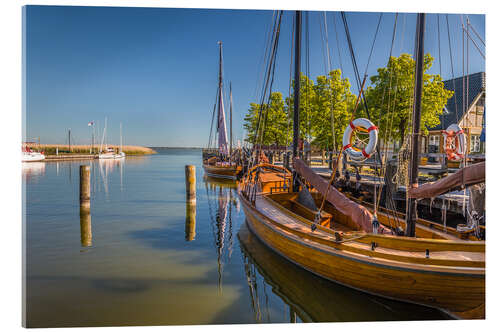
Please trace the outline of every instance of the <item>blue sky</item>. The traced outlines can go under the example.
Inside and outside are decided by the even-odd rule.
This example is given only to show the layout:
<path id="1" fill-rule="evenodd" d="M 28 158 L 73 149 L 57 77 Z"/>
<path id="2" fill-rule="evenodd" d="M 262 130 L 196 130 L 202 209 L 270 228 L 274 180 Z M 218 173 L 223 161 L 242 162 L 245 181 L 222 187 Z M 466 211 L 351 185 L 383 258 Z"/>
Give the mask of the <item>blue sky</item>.
<path id="1" fill-rule="evenodd" d="M 67 129 L 71 128 L 73 141 L 77 144 L 90 144 L 89 121 L 96 121 L 102 131 L 104 118 L 108 117 L 108 143 L 119 143 L 119 122 L 123 123 L 124 143 L 151 146 L 205 146 L 208 140 L 211 116 L 217 86 L 218 54 L 217 40 L 224 42 L 224 84 L 227 89 L 232 81 L 234 108 L 234 137 L 239 140 L 243 135 L 243 118 L 250 102 L 257 102 L 262 70 L 262 61 L 266 39 L 273 15 L 271 11 L 147 8 L 27 6 L 24 20 L 26 36 L 26 139 L 40 136 L 42 143 L 67 143 Z M 360 72 L 364 72 L 380 13 L 346 13 Z M 327 12 L 327 19 L 330 54 L 334 68 L 340 68 L 334 26 L 335 21 L 339 37 L 340 55 L 344 72 L 357 92 L 345 35 L 338 12 Z M 286 11 L 283 18 L 274 88 L 287 95 L 290 64 L 290 49 L 293 12 Z M 319 21 L 323 19 L 323 12 L 309 12 L 310 50 L 310 74 L 314 78 L 325 73 L 325 61 Z M 378 67 L 385 66 L 390 50 L 395 13 L 384 13 L 367 75 L 374 75 Z M 393 56 L 404 52 L 413 54 L 416 14 L 399 13 Z M 455 76 L 462 75 L 462 34 L 460 29 L 461 15 L 449 14 L 449 21 Z M 431 72 L 439 74 L 438 51 L 437 14 L 428 14 L 427 19 L 425 48 L 436 60 Z M 444 79 L 452 78 L 445 17 L 440 14 L 442 74 Z M 484 61 L 471 42 L 469 54 L 469 73 L 484 71 Z M 468 15 L 472 25 L 484 40 L 484 15 Z"/>

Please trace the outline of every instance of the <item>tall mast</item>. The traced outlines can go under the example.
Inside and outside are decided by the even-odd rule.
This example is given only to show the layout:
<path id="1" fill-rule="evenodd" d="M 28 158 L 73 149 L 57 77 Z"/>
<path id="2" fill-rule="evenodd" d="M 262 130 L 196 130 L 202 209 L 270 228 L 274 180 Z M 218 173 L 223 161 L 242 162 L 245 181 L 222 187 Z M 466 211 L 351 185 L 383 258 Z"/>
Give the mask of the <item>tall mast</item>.
<path id="1" fill-rule="evenodd" d="M 230 81 L 230 158 L 231 158 L 232 155 L 233 134 L 232 127 L 232 121 L 232 85 Z M 231 159 L 230 160 L 230 164 L 231 163 Z"/>
<path id="2" fill-rule="evenodd" d="M 107 117 L 105 117 L 105 124 L 102 137 L 101 142 L 100 148 L 99 152 L 101 153 L 102 151 L 102 147 L 104 143 L 104 139 L 106 132 L 107 121 Z M 107 143 L 106 145 L 106 150 L 107 148 Z"/>
<path id="3" fill-rule="evenodd" d="M 222 66 L 223 68 L 222 59 L 222 42 L 220 41 L 218 42 L 220 49 L 219 70 L 219 74 L 218 111 L 218 117 L 217 121 L 218 123 L 217 127 L 218 137 L 218 146 L 220 154 L 226 156 L 229 154 L 228 147 L 228 140 L 227 136 L 225 114 L 224 110 L 223 93 L 223 89 Z"/>
<path id="4" fill-rule="evenodd" d="M 71 152 L 71 129 L 68 129 L 68 140 L 69 148 L 69 152 Z"/>
<path id="5" fill-rule="evenodd" d="M 120 154 L 122 151 L 122 123 L 120 123 Z"/>
<path id="6" fill-rule="evenodd" d="M 222 41 L 218 41 L 219 49 L 219 97 L 217 113 L 217 134 L 219 131 L 219 123 L 221 108 L 222 95 L 223 91 L 222 80 Z"/>
<path id="7" fill-rule="evenodd" d="M 91 155 L 94 151 L 94 121 L 92 121 L 92 131 L 91 146 L 90 153 Z"/>
<path id="8" fill-rule="evenodd" d="M 299 157 L 298 156 L 299 124 L 299 116 L 300 94 L 300 76 L 301 54 L 301 11 L 295 11 L 295 64 L 294 87 L 294 92 L 293 133 L 293 158 Z M 293 191 L 295 192 L 299 190 L 299 185 L 297 181 L 297 175 L 294 170 L 293 177 Z"/>
<path id="9" fill-rule="evenodd" d="M 420 128 L 421 108 L 423 81 L 424 47 L 425 19 L 425 13 L 419 13 L 417 17 L 417 22 L 415 46 L 415 67 L 414 96 L 412 122 L 411 155 L 409 170 L 409 187 L 418 187 L 418 175 L 419 153 L 419 138 Z M 406 215 L 406 226 L 407 224 L 405 235 L 411 237 L 415 237 L 416 208 L 416 201 L 413 197 L 407 200 Z"/>

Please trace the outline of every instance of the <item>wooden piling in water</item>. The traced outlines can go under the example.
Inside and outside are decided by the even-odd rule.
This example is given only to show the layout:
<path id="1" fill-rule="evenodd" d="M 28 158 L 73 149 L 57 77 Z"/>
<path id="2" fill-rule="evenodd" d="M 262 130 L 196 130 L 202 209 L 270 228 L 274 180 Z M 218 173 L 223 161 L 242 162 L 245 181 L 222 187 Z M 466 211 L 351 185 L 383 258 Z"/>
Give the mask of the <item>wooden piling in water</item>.
<path id="1" fill-rule="evenodd" d="M 196 233 L 196 203 L 194 203 L 186 202 L 186 209 L 185 230 L 185 239 L 186 241 L 190 241 L 194 240 Z"/>
<path id="2" fill-rule="evenodd" d="M 185 167 L 186 189 L 186 202 L 196 203 L 196 169 L 194 165 L 186 165 Z"/>
<path id="3" fill-rule="evenodd" d="M 80 168 L 80 209 L 87 209 L 90 213 L 90 197 L 91 193 L 90 180 L 90 166 L 88 165 L 81 165 Z"/>
<path id="4" fill-rule="evenodd" d="M 87 247 L 92 245 L 91 217 L 90 210 L 90 206 L 91 188 L 90 183 L 91 179 L 90 174 L 90 165 L 81 165 L 80 168 L 80 221 L 81 243 L 82 247 Z"/>

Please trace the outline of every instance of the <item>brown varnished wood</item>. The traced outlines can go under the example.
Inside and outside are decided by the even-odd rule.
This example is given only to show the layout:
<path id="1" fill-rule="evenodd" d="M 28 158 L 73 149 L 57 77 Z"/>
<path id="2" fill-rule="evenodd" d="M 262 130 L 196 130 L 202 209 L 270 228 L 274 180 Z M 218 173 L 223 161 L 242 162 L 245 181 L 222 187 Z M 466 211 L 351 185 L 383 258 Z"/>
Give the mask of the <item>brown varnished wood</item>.
<path id="1" fill-rule="evenodd" d="M 221 166 L 205 164 L 204 162 L 203 167 L 204 169 L 206 174 L 212 177 L 230 178 L 234 178 L 235 179 L 237 174 L 242 170 L 242 166 L 236 165 Z"/>
<path id="2" fill-rule="evenodd" d="M 315 231 L 311 231 L 311 213 L 294 203 L 297 193 L 259 194 L 253 203 L 248 200 L 240 193 L 249 228 L 265 243 L 277 252 L 291 261 L 323 277 L 360 290 L 387 297 L 437 307 L 464 318 L 484 318 L 485 269 L 484 242 L 459 240 L 455 236 L 445 239 L 438 234 L 434 237 L 432 229 L 424 230 L 421 235 L 430 235 L 430 238 L 414 238 L 386 235 L 376 235 L 358 231 L 352 225 L 353 221 L 344 218 L 331 206 L 326 205 L 325 210 L 331 217 L 331 228 L 319 225 Z M 379 221 L 384 224 L 388 218 L 379 213 Z M 372 251 L 372 243 L 377 245 Z M 429 258 L 425 256 L 429 249 Z"/>

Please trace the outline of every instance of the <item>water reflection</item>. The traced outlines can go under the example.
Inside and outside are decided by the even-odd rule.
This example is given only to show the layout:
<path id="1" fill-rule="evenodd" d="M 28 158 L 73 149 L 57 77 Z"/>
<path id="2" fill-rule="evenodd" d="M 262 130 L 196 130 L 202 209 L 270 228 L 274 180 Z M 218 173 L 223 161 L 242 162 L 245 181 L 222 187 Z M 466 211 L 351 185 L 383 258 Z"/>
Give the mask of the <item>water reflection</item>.
<path id="1" fill-rule="evenodd" d="M 45 162 L 25 162 L 23 163 L 22 164 L 22 172 L 23 180 L 26 181 L 32 181 L 37 179 L 45 174 Z"/>
<path id="2" fill-rule="evenodd" d="M 81 207 L 80 210 L 80 226 L 81 246 L 84 247 L 88 247 L 92 246 L 92 234 L 91 219 L 91 215 L 89 210 Z"/>
<path id="3" fill-rule="evenodd" d="M 192 203 L 186 202 L 186 209 L 185 230 L 185 240 L 188 241 L 192 241 L 195 239 L 196 233 L 196 203 Z"/>
<path id="4" fill-rule="evenodd" d="M 214 178 L 205 176 L 204 178 L 209 212 L 210 223 L 214 239 L 214 243 L 217 253 L 218 291 L 222 294 L 222 280 L 224 264 L 230 261 L 233 249 L 233 208 L 239 210 L 239 203 L 237 199 L 236 186 L 235 181 L 221 180 Z"/>
<path id="5" fill-rule="evenodd" d="M 289 262 L 270 249 L 264 244 L 243 224 L 238 233 L 248 287 L 256 322 L 272 322 L 271 314 L 268 304 L 269 296 L 267 292 L 266 285 L 271 287 L 274 294 L 281 298 L 288 307 L 288 322 L 324 322 L 402 320 L 449 319 L 447 316 L 431 308 L 393 301 L 359 292 L 323 279 Z"/>
<path id="6" fill-rule="evenodd" d="M 119 169 L 120 175 L 120 191 L 123 191 L 123 166 L 125 162 L 125 159 L 99 159 L 98 162 L 99 173 L 101 177 L 102 182 L 107 199 L 109 195 L 109 175 L 114 172 L 115 169 Z"/>

